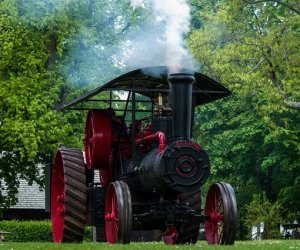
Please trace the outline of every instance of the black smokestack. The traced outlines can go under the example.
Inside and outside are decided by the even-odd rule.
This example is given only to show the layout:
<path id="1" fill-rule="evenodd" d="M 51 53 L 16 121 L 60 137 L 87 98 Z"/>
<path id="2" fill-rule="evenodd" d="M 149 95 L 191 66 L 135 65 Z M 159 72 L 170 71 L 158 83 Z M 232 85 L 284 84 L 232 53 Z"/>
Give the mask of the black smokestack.
<path id="1" fill-rule="evenodd" d="M 173 138 L 182 139 L 190 139 L 191 128 L 192 108 L 192 98 L 193 84 L 195 80 L 194 76 L 190 74 L 179 73 L 177 74 L 172 74 L 169 76 L 169 80 L 171 92 L 172 116 L 173 120 L 172 133 Z"/>

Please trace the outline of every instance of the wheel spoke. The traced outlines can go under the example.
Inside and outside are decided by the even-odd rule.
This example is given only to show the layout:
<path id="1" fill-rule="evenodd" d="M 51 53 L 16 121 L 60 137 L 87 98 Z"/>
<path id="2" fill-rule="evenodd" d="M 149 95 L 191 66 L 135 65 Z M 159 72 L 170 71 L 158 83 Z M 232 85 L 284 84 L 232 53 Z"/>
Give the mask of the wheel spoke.
<path id="1" fill-rule="evenodd" d="M 215 238 L 216 236 L 215 223 L 212 223 L 213 231 L 212 229 L 213 233 L 213 244 L 217 243 L 216 242 Z"/>
<path id="2" fill-rule="evenodd" d="M 215 243 L 219 244 L 220 242 L 220 237 L 221 237 L 218 225 L 218 223 L 216 223 L 216 228 L 217 242 Z"/>
<path id="3" fill-rule="evenodd" d="M 218 232 L 219 238 L 218 243 L 220 243 L 222 235 L 223 235 L 223 223 L 219 222 L 218 225 Z"/>
<path id="4" fill-rule="evenodd" d="M 216 193 L 214 193 L 213 199 L 211 203 L 211 211 L 215 211 L 216 207 Z"/>
<path id="5" fill-rule="evenodd" d="M 214 202 L 215 200 L 214 207 L 214 211 L 217 211 L 217 206 L 218 208 L 217 203 L 218 205 L 218 199 L 217 192 L 215 192 L 215 197 Z"/>

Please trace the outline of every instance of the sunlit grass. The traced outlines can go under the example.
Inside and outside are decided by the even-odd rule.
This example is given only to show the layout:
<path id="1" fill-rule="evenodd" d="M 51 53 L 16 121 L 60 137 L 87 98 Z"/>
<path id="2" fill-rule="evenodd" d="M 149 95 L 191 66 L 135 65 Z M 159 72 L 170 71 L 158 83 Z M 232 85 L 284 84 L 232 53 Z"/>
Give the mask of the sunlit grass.
<path id="1" fill-rule="evenodd" d="M 220 250 L 224 249 L 228 250 L 233 249 L 239 249 L 246 250 L 251 249 L 274 250 L 279 250 L 286 249 L 293 250 L 300 249 L 300 240 L 266 240 L 262 241 L 238 241 L 232 246 L 212 246 L 203 241 L 199 241 L 196 245 L 165 245 L 161 242 L 132 243 L 128 245 L 112 245 L 105 243 L 90 243 L 86 242 L 82 244 L 65 244 L 43 243 L 20 243 L 4 242 L 0 242 L 0 250 L 29 250 L 33 249 L 46 250 L 100 250 L 110 250 L 114 249 L 127 250 L 151 250 L 156 249 L 160 250 L 171 249 L 177 250 L 178 249 L 190 250 L 203 249 L 215 249 Z"/>

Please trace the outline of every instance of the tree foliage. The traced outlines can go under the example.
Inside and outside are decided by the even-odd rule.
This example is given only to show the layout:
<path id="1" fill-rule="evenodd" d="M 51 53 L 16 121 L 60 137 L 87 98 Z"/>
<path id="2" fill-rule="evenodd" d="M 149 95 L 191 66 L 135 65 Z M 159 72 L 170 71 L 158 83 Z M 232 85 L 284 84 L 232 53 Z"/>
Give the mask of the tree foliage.
<path id="1" fill-rule="evenodd" d="M 252 199 L 252 194 L 265 191 L 269 201 L 274 202 L 278 201 L 292 213 L 297 214 L 300 205 L 296 193 L 299 189 L 300 159 L 299 143 L 300 133 L 299 127 L 300 117 L 298 105 L 300 91 L 299 86 L 299 48 L 300 44 L 299 33 L 299 15 L 294 11 L 275 1 L 258 1 L 250 4 L 245 1 L 217 1 L 215 8 L 201 9 L 197 14 L 202 22 L 202 28 L 193 30 L 189 38 L 190 49 L 201 64 L 204 72 L 227 85 L 232 92 L 232 96 L 223 101 L 218 102 L 200 108 L 197 113 L 196 124 L 199 139 L 209 152 L 212 160 L 212 170 L 213 178 L 226 180 L 234 185 L 237 195 L 241 219 L 244 215 L 245 207 Z"/>
<path id="2" fill-rule="evenodd" d="M 36 165 L 49 160 L 50 152 L 60 143 L 62 138 L 66 135 L 66 128 L 62 127 L 63 119 L 53 108 L 55 103 L 58 99 L 60 84 L 52 73 L 44 67 L 49 57 L 46 46 L 47 38 L 43 31 L 35 27 L 27 25 L 26 20 L 20 15 L 15 1 L 1 1 L 0 6 L 0 39 L 1 43 L 0 74 L 1 85 L 0 92 L 0 118 L 1 122 L 0 133 L 0 151 L 1 155 L 0 160 L 0 179 L 5 181 L 6 187 L 1 183 L 1 191 L 6 189 L 8 193 L 4 196 L 2 191 L 0 196 L 0 204 L 7 206 L 16 201 L 14 194 L 16 193 L 18 185 L 18 177 L 41 183 L 41 175 L 38 171 Z"/>
<path id="3" fill-rule="evenodd" d="M 121 35 L 133 27 L 139 17 L 139 9 L 134 10 L 127 1 L 75 1 L 53 0 L 49 1 L 37 0 L 2 0 L 0 4 L 0 145 L 0 187 L 0 207 L 6 207 L 15 204 L 19 178 L 24 178 L 30 182 L 35 181 L 43 185 L 43 173 L 39 171 L 38 165 L 51 163 L 54 152 L 59 145 L 82 147 L 84 114 L 75 112 L 65 113 L 56 111 L 56 109 L 91 86 L 98 86 L 120 72 L 120 68 L 115 67 L 112 53 Z"/>
<path id="4" fill-rule="evenodd" d="M 240 74 L 235 77 L 238 82 L 241 77 L 261 84 L 276 89 L 270 91 L 277 95 L 277 99 L 283 105 L 289 108 L 299 109 L 298 98 L 299 100 L 299 59 L 298 52 L 300 47 L 299 36 L 300 15 L 281 5 L 276 4 L 276 1 L 260 1 L 264 3 L 252 4 L 247 4 L 242 1 L 234 1 L 230 4 L 225 1 L 219 1 L 219 8 L 212 13 L 212 10 L 203 12 L 205 26 L 201 29 L 194 31 L 190 39 L 190 46 L 193 52 L 200 61 L 208 67 L 207 64 L 211 64 L 214 74 L 220 74 L 230 70 Z M 206 53 L 202 53 L 202 49 L 199 49 L 199 45 L 207 47 Z M 217 58 L 212 55 L 218 55 Z M 231 78 L 233 75 L 227 75 Z"/>

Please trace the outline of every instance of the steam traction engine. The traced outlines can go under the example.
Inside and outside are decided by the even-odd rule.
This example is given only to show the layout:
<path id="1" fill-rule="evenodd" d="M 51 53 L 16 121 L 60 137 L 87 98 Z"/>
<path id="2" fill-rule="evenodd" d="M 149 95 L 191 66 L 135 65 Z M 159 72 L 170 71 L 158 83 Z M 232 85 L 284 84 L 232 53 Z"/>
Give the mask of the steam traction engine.
<path id="1" fill-rule="evenodd" d="M 210 175 L 210 164 L 208 156 L 202 147 L 191 139 L 194 109 L 198 106 L 229 95 L 229 91 L 219 83 L 199 73 L 185 70 L 177 74 L 167 75 L 167 67 L 154 67 L 136 70 L 123 75 L 75 100 L 63 108 L 65 109 L 88 110 L 85 131 L 85 153 L 78 149 L 60 148 L 57 152 L 52 172 L 51 191 L 51 217 L 54 242 L 79 242 L 83 240 L 84 229 L 86 225 L 96 226 L 98 239 L 112 243 L 128 243 L 132 240 L 136 240 L 136 232 L 147 230 L 160 230 L 164 241 L 168 244 L 195 243 L 198 238 L 200 223 L 205 223 L 206 238 L 209 244 L 234 244 L 237 211 L 234 191 L 230 185 L 222 182 L 213 184 L 208 190 L 204 211 L 201 210 L 201 187 Z"/>

